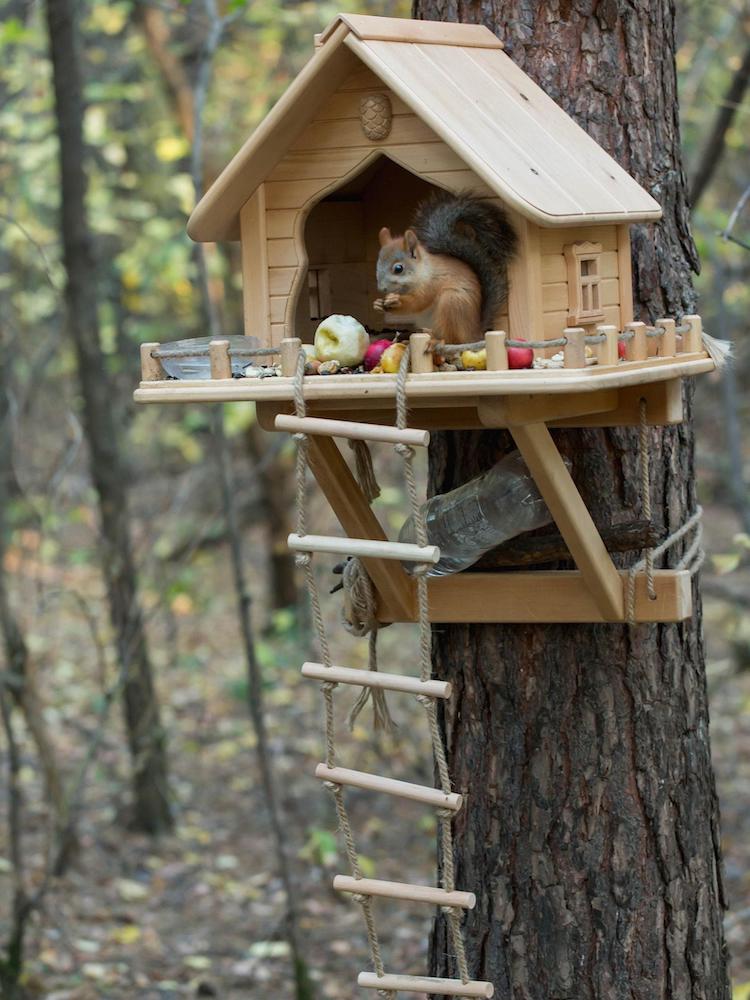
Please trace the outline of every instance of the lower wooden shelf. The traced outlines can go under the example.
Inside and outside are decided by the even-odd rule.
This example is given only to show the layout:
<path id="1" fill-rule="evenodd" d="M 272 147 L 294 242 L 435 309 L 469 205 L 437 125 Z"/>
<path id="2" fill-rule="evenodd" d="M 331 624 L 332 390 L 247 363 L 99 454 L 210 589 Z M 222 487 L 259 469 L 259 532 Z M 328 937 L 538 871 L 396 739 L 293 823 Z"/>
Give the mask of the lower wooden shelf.
<path id="1" fill-rule="evenodd" d="M 512 573 L 480 573 L 464 572 L 452 576 L 429 578 L 428 584 L 430 620 L 435 623 L 599 623 L 609 620 L 623 622 L 627 618 L 605 619 L 579 571 L 536 571 Z M 635 622 L 680 622 L 692 615 L 691 577 L 689 571 L 657 570 L 654 574 L 656 600 L 649 599 L 644 574 L 637 575 L 635 589 Z M 383 602 L 379 609 L 378 617 L 383 623 L 417 621 L 416 612 L 410 615 L 394 614 L 389 606 Z M 628 571 L 620 571 L 624 594 L 627 593 Z"/>

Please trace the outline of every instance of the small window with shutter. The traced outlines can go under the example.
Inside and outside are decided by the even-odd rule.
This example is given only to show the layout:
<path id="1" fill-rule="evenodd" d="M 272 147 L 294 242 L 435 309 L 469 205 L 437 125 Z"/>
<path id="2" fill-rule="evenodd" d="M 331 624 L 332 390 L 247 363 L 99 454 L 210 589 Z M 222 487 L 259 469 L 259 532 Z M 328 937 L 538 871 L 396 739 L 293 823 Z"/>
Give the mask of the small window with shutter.
<path id="1" fill-rule="evenodd" d="M 603 323 L 604 319 L 601 303 L 601 263 L 602 245 L 588 242 L 565 245 L 564 252 L 567 268 L 569 309 L 568 324 L 581 326 Z"/>

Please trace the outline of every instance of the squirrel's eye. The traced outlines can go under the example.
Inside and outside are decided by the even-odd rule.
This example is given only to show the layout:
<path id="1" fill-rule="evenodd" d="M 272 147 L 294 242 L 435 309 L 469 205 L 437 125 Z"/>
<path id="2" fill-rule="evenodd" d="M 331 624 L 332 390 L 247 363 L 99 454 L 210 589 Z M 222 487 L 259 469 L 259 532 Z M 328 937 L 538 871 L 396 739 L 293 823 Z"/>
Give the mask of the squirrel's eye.
<path id="1" fill-rule="evenodd" d="M 401 274 L 404 270 L 404 266 L 400 263 L 395 263 L 392 270 L 394 274 Z"/>

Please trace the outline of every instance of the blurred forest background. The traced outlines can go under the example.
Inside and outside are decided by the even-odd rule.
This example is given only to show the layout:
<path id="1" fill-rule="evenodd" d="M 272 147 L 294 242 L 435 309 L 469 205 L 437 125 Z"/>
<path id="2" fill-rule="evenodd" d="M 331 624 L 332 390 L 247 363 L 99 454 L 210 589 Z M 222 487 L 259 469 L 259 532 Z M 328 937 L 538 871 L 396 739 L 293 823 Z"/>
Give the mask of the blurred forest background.
<path id="1" fill-rule="evenodd" d="M 205 335 L 210 328 L 241 333 L 241 290 L 236 246 L 212 247 L 200 258 L 184 233 L 197 189 L 211 182 L 310 55 L 313 36 L 341 9 L 409 16 L 406 2 L 232 0 L 218 9 L 212 0 L 84 0 L 82 12 L 85 139 L 94 258 L 86 283 L 96 294 L 93 347 L 66 333 L 57 125 L 44 5 L 26 0 L 0 0 L 0 636 L 3 795 L 0 807 L 0 990 L 5 997 L 94 998 L 261 997 L 344 1000 L 365 947 L 358 908 L 332 894 L 331 875 L 342 869 L 329 802 L 310 777 L 320 749 L 319 692 L 299 679 L 298 666 L 311 653 L 307 611 L 284 546 L 291 506 L 291 442 L 259 431 L 250 403 L 226 406 L 222 420 L 206 406 L 133 407 L 140 343 Z M 705 621 L 714 756 L 721 798 L 735 1000 L 750 999 L 750 508 L 747 496 L 750 273 L 749 125 L 750 7 L 746 0 L 678 0 L 682 130 L 702 272 L 696 280 L 705 329 L 736 344 L 736 364 L 729 376 L 703 378 L 696 387 L 699 491 L 706 510 Z M 368 868 L 377 856 L 380 878 L 399 877 L 386 860 L 402 854 L 404 830 L 413 830 L 414 881 L 431 881 L 433 817 L 353 794 L 351 804 Z M 399 731 L 377 739 L 364 718 L 349 735 L 366 770 L 386 758 L 395 776 L 430 782 L 429 746 L 419 742 L 408 699 L 392 699 Z M 417 907 L 382 935 L 398 969 L 420 965 L 429 924 Z M 337 596 L 326 603 L 339 663 L 366 663 L 366 642 L 343 633 Z M 384 462 L 379 514 L 397 531 L 406 510 L 401 482 Z M 382 653 L 414 642 L 413 629 L 399 625 L 382 633 Z M 137 571 L 140 613 L 128 606 L 131 557 Z M 313 523 L 326 531 L 330 514 L 313 492 Z M 84 363 L 95 384 L 78 381 Z M 129 488 L 129 525 L 121 501 Z"/>

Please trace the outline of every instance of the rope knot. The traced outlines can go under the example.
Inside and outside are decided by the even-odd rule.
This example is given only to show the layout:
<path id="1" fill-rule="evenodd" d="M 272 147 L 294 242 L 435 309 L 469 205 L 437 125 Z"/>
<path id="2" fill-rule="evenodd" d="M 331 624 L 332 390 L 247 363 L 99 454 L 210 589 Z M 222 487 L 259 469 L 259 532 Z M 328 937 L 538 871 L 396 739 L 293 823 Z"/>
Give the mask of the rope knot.
<path id="1" fill-rule="evenodd" d="M 335 795 L 337 792 L 339 786 L 334 782 L 328 781 L 324 781 L 322 786 L 330 792 Z"/>
<path id="2" fill-rule="evenodd" d="M 412 459 L 415 455 L 415 451 L 413 447 L 404 443 L 398 443 L 394 446 L 396 451 L 403 459 Z"/>
<path id="3" fill-rule="evenodd" d="M 299 568 L 305 568 L 311 565 L 312 557 L 310 553 L 298 553 L 295 557 L 295 565 Z"/>
<path id="4" fill-rule="evenodd" d="M 431 564 L 418 563 L 413 565 L 412 570 L 412 576 L 417 577 L 422 577 L 428 574 L 431 568 L 432 568 Z"/>
<path id="5" fill-rule="evenodd" d="M 421 694 L 417 694 L 415 700 L 426 708 L 431 707 L 433 699 L 427 695 Z"/>
<path id="6" fill-rule="evenodd" d="M 295 432 L 292 436 L 294 441 L 299 445 L 303 445 L 307 440 L 307 435 L 303 432 Z"/>
<path id="7" fill-rule="evenodd" d="M 321 691 L 325 694 L 335 691 L 338 686 L 338 682 L 330 681 L 326 681 L 321 684 Z"/>
<path id="8" fill-rule="evenodd" d="M 368 901 L 368 897 L 360 893 L 355 893 L 352 897 L 353 901 L 361 905 L 365 905 Z"/>
<path id="9" fill-rule="evenodd" d="M 446 905 L 441 905 L 440 908 L 441 912 L 445 915 L 451 917 L 455 915 L 455 912 L 453 907 Z"/>
<path id="10" fill-rule="evenodd" d="M 437 814 L 438 818 L 445 821 L 449 821 L 453 819 L 453 811 L 449 809 L 438 809 Z"/>

